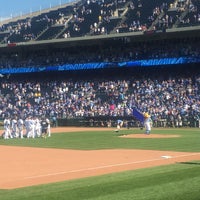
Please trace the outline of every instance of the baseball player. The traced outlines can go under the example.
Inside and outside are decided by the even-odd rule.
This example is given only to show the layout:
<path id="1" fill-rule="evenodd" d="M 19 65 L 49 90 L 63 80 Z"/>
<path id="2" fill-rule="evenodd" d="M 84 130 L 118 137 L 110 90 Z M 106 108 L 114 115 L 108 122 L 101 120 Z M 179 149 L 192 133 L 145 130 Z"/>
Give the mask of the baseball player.
<path id="1" fill-rule="evenodd" d="M 22 139 L 23 138 L 23 134 L 24 122 L 22 118 L 19 118 L 17 122 L 18 130 L 19 137 Z"/>
<path id="2" fill-rule="evenodd" d="M 27 119 L 26 117 L 25 124 L 26 130 L 26 134 L 27 138 L 32 138 L 30 137 L 34 138 L 35 134 L 34 136 L 34 126 L 33 121 L 31 116 L 30 115 Z"/>
<path id="3" fill-rule="evenodd" d="M 51 135 L 51 129 L 50 125 L 51 127 L 50 121 L 47 117 L 46 120 L 48 125 L 47 126 L 47 134 L 49 138 Z"/>
<path id="4" fill-rule="evenodd" d="M 35 117 L 34 121 L 35 127 L 34 132 L 35 130 L 35 137 L 40 137 L 41 135 L 41 126 L 40 121 L 38 117 Z"/>
<path id="5" fill-rule="evenodd" d="M 146 134 L 150 134 L 151 130 L 152 122 L 150 115 L 148 113 L 144 113 L 144 122 L 145 132 Z"/>
<path id="6" fill-rule="evenodd" d="M 18 131 L 17 120 L 17 116 L 13 116 L 15 117 L 11 120 L 11 131 L 12 129 L 11 133 L 14 138 L 18 138 L 19 136 Z"/>
<path id="7" fill-rule="evenodd" d="M 123 125 L 123 121 L 119 119 L 118 121 L 117 119 L 117 130 L 116 128 L 115 132 L 119 132 L 119 131 Z"/>
<path id="8" fill-rule="evenodd" d="M 48 127 L 48 123 L 45 117 L 43 117 L 41 121 L 41 133 L 42 137 L 46 138 L 48 133 L 47 131 Z"/>
<path id="9" fill-rule="evenodd" d="M 11 130 L 10 125 L 11 127 L 11 122 L 9 117 L 6 117 L 4 120 L 3 125 L 4 123 L 4 131 L 3 138 L 6 139 L 13 138 L 12 133 L 11 135 Z"/>

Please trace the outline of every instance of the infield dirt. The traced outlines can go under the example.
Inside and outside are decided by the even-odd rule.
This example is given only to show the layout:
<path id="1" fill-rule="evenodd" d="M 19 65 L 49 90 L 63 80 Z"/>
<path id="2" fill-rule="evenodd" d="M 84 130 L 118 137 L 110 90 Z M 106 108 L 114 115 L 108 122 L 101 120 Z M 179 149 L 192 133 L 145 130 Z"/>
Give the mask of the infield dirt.
<path id="1" fill-rule="evenodd" d="M 125 150 L 121 149 L 109 150 L 100 150 L 88 151 L 72 150 L 40 148 L 6 146 L 5 146 L 0 146 L 0 150 L 1 154 L 0 159 L 0 171 L 4 173 L 0 173 L 0 189 L 10 189 L 42 184 L 50 183 L 74 179 L 111 173 L 155 166 L 171 164 L 173 163 L 194 160 L 200 160 L 200 153 L 173 152 L 169 151 L 136 150 Z M 53 128 L 51 132 L 64 132 L 98 130 L 100 128 L 87 128 L 65 127 L 63 128 Z M 105 129 L 112 130 L 107 128 Z"/>

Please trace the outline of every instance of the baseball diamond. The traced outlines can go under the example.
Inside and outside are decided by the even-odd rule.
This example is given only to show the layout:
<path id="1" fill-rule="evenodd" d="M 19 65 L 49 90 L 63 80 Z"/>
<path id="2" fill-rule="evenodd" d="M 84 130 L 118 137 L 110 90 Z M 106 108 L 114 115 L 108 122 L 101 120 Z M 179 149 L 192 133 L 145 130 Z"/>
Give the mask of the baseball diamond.
<path id="1" fill-rule="evenodd" d="M 0 158 L 0 170 L 4 172 L 0 174 L 0 189 L 11 189 L 49 183 L 86 177 L 106 174 L 128 170 L 132 170 L 142 168 L 146 168 L 154 166 L 167 165 L 180 162 L 195 160 L 200 160 L 200 152 L 180 152 L 166 151 L 123 149 L 89 150 L 91 151 L 83 150 L 74 150 L 60 149 L 27 147 L 5 146 L 0 146 L 1 157 Z M 112 131 L 112 128 L 99 128 L 65 127 L 58 127 L 56 128 L 52 128 L 52 133 L 66 132 L 87 131 L 103 131 L 107 130 Z M 142 137 L 148 137 L 153 139 L 155 135 L 145 135 Z M 142 134 L 138 134 L 139 139 Z M 155 137 L 159 138 L 159 134 Z M 169 137 L 165 134 L 165 138 Z M 13 170 L 13 166 L 15 166 L 15 170 Z M 138 136 L 134 134 L 135 138 Z"/>
<path id="2" fill-rule="evenodd" d="M 7 1 L 1 1 L 0 22 L 0 200 L 138 200 L 200 200 L 200 65 L 200 0 L 57 0 L 57 6 L 53 6 L 53 0 L 47 0 L 45 4 L 50 4 L 49 8 L 43 8 L 44 1 L 22 1 L 17 5 L 17 0 Z M 3 13 L 9 8 L 13 12 L 19 6 L 21 11 L 19 16 L 4 17 Z M 35 11 L 26 7 L 27 3 L 31 5 L 39 3 L 41 8 Z M 31 11 L 26 14 L 22 11 L 23 7 Z"/>

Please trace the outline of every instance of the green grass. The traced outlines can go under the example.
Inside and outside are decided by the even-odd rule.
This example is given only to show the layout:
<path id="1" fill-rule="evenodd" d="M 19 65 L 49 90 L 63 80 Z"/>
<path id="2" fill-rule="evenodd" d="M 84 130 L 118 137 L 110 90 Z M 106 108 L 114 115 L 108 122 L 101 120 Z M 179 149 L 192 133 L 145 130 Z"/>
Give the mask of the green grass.
<path id="1" fill-rule="evenodd" d="M 11 190 L 0 190 L 0 199 L 5 200 L 90 200 L 173 200 L 200 200 L 200 161 L 192 161 L 185 163 L 178 163 L 171 165 L 123 172 L 100 176 L 81 179 L 77 180 L 61 182 L 50 184 Z M 78 149 L 88 150 L 97 149 L 141 149 L 162 150 L 173 151 L 196 152 L 200 152 L 200 129 L 153 129 L 152 133 L 157 134 L 172 134 L 181 135 L 177 138 L 149 139 L 121 138 L 117 136 L 127 134 L 138 134 L 143 133 L 143 130 L 135 129 L 123 130 L 116 134 L 113 130 L 109 131 L 97 131 L 65 133 L 61 133 L 53 134 L 51 138 L 24 139 L 0 140 L 0 145 L 6 145 L 25 146 L 49 148 Z"/>
<path id="2" fill-rule="evenodd" d="M 68 181 L 45 185 L 43 185 L 12 190 L 0 190 L 0 199 L 5 200 L 27 200 L 25 199 L 34 200 L 38 199 L 41 200 L 87 200 L 128 200 L 172 200 L 196 200 L 200 199 L 200 192 L 199 188 L 200 178 L 200 163 L 196 162 L 191 163 L 178 163 L 174 165 L 164 166 L 132 171 L 128 171 L 121 173 L 117 173 L 95 177 L 81 179 L 72 181 Z"/>
<path id="3" fill-rule="evenodd" d="M 129 130 L 123 130 L 116 134 L 113 130 L 107 131 L 97 131 L 81 132 L 63 133 L 53 134 L 51 138 L 43 139 L 45 138 L 29 139 L 24 139 L 0 140 L 0 145 L 8 145 L 25 146 L 49 148 L 77 149 L 89 150 L 98 149 L 114 149 L 118 148 L 127 149 L 138 149 L 161 150 L 183 151 L 186 152 L 200 152 L 200 144 L 199 146 L 200 138 L 200 129 L 154 129 L 153 132 L 155 134 L 177 134 L 181 136 L 177 138 L 147 139 L 123 138 L 118 137 L 119 135 L 124 134 L 136 134 L 143 133 L 143 130 L 135 129 Z"/>

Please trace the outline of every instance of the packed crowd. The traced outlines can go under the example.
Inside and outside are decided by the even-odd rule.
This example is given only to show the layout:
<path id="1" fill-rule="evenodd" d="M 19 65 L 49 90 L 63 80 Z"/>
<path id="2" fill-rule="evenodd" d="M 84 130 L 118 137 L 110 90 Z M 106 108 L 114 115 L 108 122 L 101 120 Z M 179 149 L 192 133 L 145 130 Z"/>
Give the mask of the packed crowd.
<path id="1" fill-rule="evenodd" d="M 45 78 L 39 79 L 30 75 L 30 80 L 25 77 L 21 78 L 12 78 L 12 74 L 8 76 L 1 76 L 0 83 L 0 119 L 10 120 L 9 127 L 14 127 L 11 121 L 16 120 L 13 116 L 24 120 L 25 128 L 28 120 L 31 124 L 35 124 L 34 120 L 40 116 L 46 116 L 51 120 L 57 118 L 64 118 L 97 117 L 101 116 L 112 117 L 128 117 L 132 116 L 132 110 L 134 106 L 142 112 L 148 112 L 155 124 L 162 121 L 164 127 L 168 122 L 168 126 L 197 126 L 196 122 L 200 119 L 200 74 L 198 67 L 186 66 L 179 67 L 174 66 L 173 68 L 162 67 L 147 69 L 142 67 L 130 69 L 125 73 L 123 68 L 116 73 L 114 68 L 110 77 L 104 72 L 103 77 L 91 75 L 86 78 L 84 72 L 78 77 L 73 78 L 68 76 L 63 75 L 59 76 L 59 80 L 52 77 L 48 79 L 48 75 L 45 73 Z M 177 58 L 184 57 L 190 59 L 200 57 L 199 40 L 198 36 L 185 39 L 170 39 L 158 41 L 134 42 L 129 41 L 129 38 L 124 38 L 116 43 L 107 43 L 100 45 L 76 46 L 68 48 L 57 49 L 54 51 L 42 50 L 27 52 L 2 53 L 0 56 L 0 68 L 5 68 L 36 67 L 97 62 L 110 62 L 114 63 L 119 62 L 134 61 L 144 59 Z M 118 1 L 113 3 L 113 1 L 100 1 L 107 11 L 102 11 L 102 15 L 113 15 L 110 9 L 116 7 L 115 3 L 125 4 L 127 1 Z M 184 12 L 186 3 L 193 13 L 191 3 L 195 1 L 184 0 L 179 2 L 174 8 L 181 8 L 180 12 Z M 161 4 L 161 7 L 156 7 L 153 11 L 154 19 L 167 10 L 168 4 Z M 83 14 L 92 14 L 83 5 L 73 11 L 78 19 L 75 21 L 80 23 L 79 12 Z M 27 127 L 26 137 L 36 137 L 42 134 L 34 131 L 39 128 L 34 128 L 30 131 Z M 19 128 L 17 134 L 12 130 L 6 132 L 4 138 L 20 137 Z M 136 5 L 140 8 L 144 6 L 143 1 L 138 0 Z M 129 4 L 134 11 L 136 4 Z M 92 1 L 87 1 L 88 7 Z M 199 11 L 196 8 L 194 12 Z M 53 23 L 51 19 L 49 23 Z"/>
<path id="2" fill-rule="evenodd" d="M 164 77 L 165 70 L 161 68 L 156 70 L 141 70 L 137 73 L 135 71 L 124 76 L 115 76 L 103 78 L 82 79 L 80 76 L 78 80 L 67 78 L 60 78 L 60 80 L 38 81 L 1 81 L 0 90 L 1 93 L 0 98 L 1 102 L 0 109 L 0 117 L 4 119 L 7 116 L 19 116 L 25 119 L 29 116 L 48 116 L 51 120 L 53 117 L 60 118 L 71 118 L 103 116 L 113 117 L 118 116 L 132 116 L 132 108 L 136 107 L 142 112 L 148 112 L 151 116 L 154 122 L 163 119 L 169 119 L 172 127 L 178 123 L 178 119 L 182 121 L 182 125 L 185 119 L 191 123 L 195 123 L 200 113 L 200 82 L 198 70 L 194 72 L 186 70 L 187 77 L 179 72 L 175 75 L 173 69 L 169 69 L 173 72 L 168 76 Z"/>
<path id="3" fill-rule="evenodd" d="M 28 67 L 55 66 L 67 64 L 74 64 L 96 62 L 123 62 L 137 60 L 148 59 L 171 58 L 187 57 L 190 58 L 200 58 L 199 39 L 184 39 L 179 41 L 175 40 L 159 41 L 161 42 L 156 41 L 140 43 L 130 43 L 127 41 L 119 41 L 119 44 L 106 44 L 101 46 L 101 47 L 97 45 L 80 47 L 76 46 L 59 50 L 51 51 L 35 51 L 25 55 L 16 53 L 8 53 L 6 54 L 2 52 L 0 56 L 0 68 L 11 68 Z"/>

